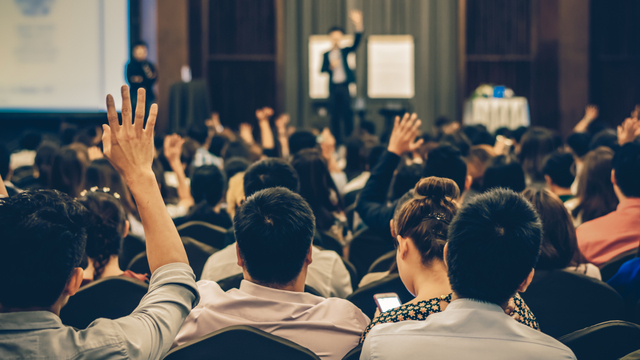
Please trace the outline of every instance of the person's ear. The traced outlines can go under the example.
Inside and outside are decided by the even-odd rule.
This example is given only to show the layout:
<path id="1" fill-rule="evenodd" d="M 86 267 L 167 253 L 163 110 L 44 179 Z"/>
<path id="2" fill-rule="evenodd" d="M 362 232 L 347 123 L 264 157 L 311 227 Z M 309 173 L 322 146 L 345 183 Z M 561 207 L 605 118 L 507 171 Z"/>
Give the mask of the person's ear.
<path id="1" fill-rule="evenodd" d="M 535 270 L 533 268 L 527 277 L 520 285 L 517 291 L 520 293 L 525 292 L 532 281 L 534 276 Z"/>
<path id="2" fill-rule="evenodd" d="M 311 245 L 308 252 L 307 256 L 305 260 L 306 264 L 309 265 L 312 263 L 312 256 L 313 244 L 311 244 Z"/>
<path id="3" fill-rule="evenodd" d="M 397 253 L 400 258 L 404 259 L 408 256 L 409 250 L 409 246 L 408 242 L 411 241 L 407 238 L 403 238 L 402 236 L 398 235 L 396 237 L 398 244 Z"/>
<path id="4" fill-rule="evenodd" d="M 443 250 L 443 260 L 445 267 L 446 268 L 448 269 L 447 259 L 448 249 L 448 242 L 447 242 L 444 247 Z"/>
<path id="5" fill-rule="evenodd" d="M 397 238 L 395 237 L 397 236 L 395 232 L 394 221 L 392 218 L 390 221 L 390 233 L 393 238 Z"/>
<path id="6" fill-rule="evenodd" d="M 473 180 L 473 179 L 471 175 L 467 175 L 465 179 L 464 190 L 460 191 L 463 192 L 469 190 L 472 184 Z"/>
<path id="7" fill-rule="evenodd" d="M 550 188 L 553 183 L 551 177 L 548 175 L 544 175 L 545 181 L 547 185 L 547 187 L 549 187 Z"/>
<path id="8" fill-rule="evenodd" d="M 241 255 L 239 247 L 237 242 L 235 243 L 236 247 L 237 261 L 237 265 L 243 268 L 245 267 L 244 264 L 244 260 Z"/>
<path id="9" fill-rule="evenodd" d="M 73 269 L 71 276 L 68 281 L 63 291 L 63 295 L 72 296 L 76 294 L 82 284 L 83 278 L 83 269 L 79 267 Z"/>
<path id="10" fill-rule="evenodd" d="M 123 234 L 123 238 L 129 235 L 130 228 L 130 224 L 128 220 L 125 220 L 125 225 Z"/>

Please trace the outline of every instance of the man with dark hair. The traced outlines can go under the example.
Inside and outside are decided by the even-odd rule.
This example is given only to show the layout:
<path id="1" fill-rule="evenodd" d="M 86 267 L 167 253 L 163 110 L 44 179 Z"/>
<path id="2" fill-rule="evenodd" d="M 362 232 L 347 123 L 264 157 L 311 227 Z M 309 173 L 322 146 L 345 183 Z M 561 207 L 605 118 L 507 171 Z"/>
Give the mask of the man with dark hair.
<path id="1" fill-rule="evenodd" d="M 429 356 L 433 358 L 520 359 L 576 359 L 570 349 L 551 337 L 515 321 L 503 311 L 510 298 L 517 292 L 524 292 L 532 280 L 542 238 L 542 225 L 536 212 L 526 200 L 511 190 L 495 189 L 473 198 L 460 209 L 449 226 L 448 241 L 444 249 L 444 257 L 453 294 L 451 302 L 443 312 L 430 315 L 425 321 L 415 322 L 406 321 L 376 326 L 368 335 L 363 345 L 361 359 L 416 359 L 424 357 L 424 349 L 429 349 Z"/>
<path id="2" fill-rule="evenodd" d="M 307 284 L 326 297 L 332 296 L 344 298 L 352 292 L 349 273 L 340 257 L 336 252 L 329 250 L 322 250 L 313 246 L 313 262 L 309 267 L 306 279 Z M 251 165 L 244 174 L 244 187 L 245 197 L 249 197 L 259 191 L 270 188 L 280 187 L 285 188 L 297 193 L 299 189 L 299 178 L 297 172 L 289 163 L 277 158 L 267 158 Z M 225 248 L 211 255 L 204 266 L 201 279 L 205 280 L 218 281 L 242 273 L 242 269 L 238 262 L 235 242 L 234 229 L 228 230 Z M 315 231 L 314 238 L 314 244 L 319 245 L 321 240 Z"/>
<path id="3" fill-rule="evenodd" d="M 568 153 L 561 153 L 557 151 L 549 155 L 548 155 L 544 162 L 543 168 L 543 172 L 545 179 L 548 188 L 564 202 L 573 198 L 571 191 L 571 186 L 575 178 L 574 174 L 572 174 L 571 169 L 574 163 L 574 159 L 572 155 Z"/>
<path id="4" fill-rule="evenodd" d="M 224 193 L 226 185 L 226 178 L 222 171 L 215 165 L 205 165 L 195 169 L 191 178 L 190 189 L 191 195 L 194 201 L 194 205 L 189 210 L 188 215 L 174 219 L 174 223 L 178 226 L 191 221 L 201 221 L 227 229 L 231 227 L 232 223 L 226 211 L 222 211 L 220 207 L 220 201 Z"/>
<path id="5" fill-rule="evenodd" d="M 630 142 L 625 144 L 616 151 L 613 160 L 613 167 L 611 178 L 615 192 L 619 200 L 619 204 L 616 210 L 606 215 L 584 223 L 577 228 L 577 239 L 579 248 L 588 261 L 599 266 L 611 260 L 619 255 L 635 252 L 640 242 L 640 144 L 636 142 Z"/>
<path id="6" fill-rule="evenodd" d="M 298 130 L 292 134 L 289 138 L 289 148 L 291 156 L 304 149 L 311 148 L 315 148 L 318 144 L 316 139 L 317 137 L 312 132 L 305 130 Z"/>
<path id="7" fill-rule="evenodd" d="M 433 176 L 451 179 L 451 180 L 455 181 L 461 191 L 461 193 L 469 188 L 472 180 L 470 176 L 467 176 L 467 166 L 460 152 L 455 148 L 449 145 L 442 145 L 429 152 L 422 175 L 423 178 Z"/>
<path id="8" fill-rule="evenodd" d="M 184 319 L 198 299 L 194 273 L 190 267 L 182 242 L 167 212 L 152 169 L 154 149 L 153 136 L 157 106 L 152 104 L 146 128 L 143 129 L 145 96 L 144 88 L 139 90 L 137 96 L 139 100 L 133 123 L 128 86 L 122 86 L 123 107 L 121 126 L 111 94 L 107 98 L 107 114 L 110 125 L 104 125 L 103 143 L 105 155 L 124 178 L 137 204 L 145 232 L 149 266 L 153 274 L 149 286 L 149 291 L 132 314 L 115 320 L 97 319 L 83 331 L 63 325 L 59 317 L 60 310 L 79 289 L 83 279 L 83 270 L 79 265 L 85 251 L 84 208 L 78 202 L 56 191 L 49 190 L 23 193 L 0 201 L 0 313 L 0 359 L 36 358 L 65 359 L 160 359 L 166 354 Z"/>
<path id="9" fill-rule="evenodd" d="M 248 325 L 295 342 L 328 359 L 340 359 L 358 343 L 362 332 L 370 321 L 359 309 L 349 302 L 336 298 L 327 299 L 304 292 L 306 278 L 312 261 L 315 220 L 312 210 L 302 197 L 285 188 L 277 187 L 259 191 L 248 197 L 238 210 L 233 221 L 237 242 L 234 247 L 237 254 L 237 263 L 241 267 L 244 278 L 239 288 L 224 292 L 216 282 L 201 280 L 198 285 L 202 300 L 185 322 L 174 343 L 177 346 L 222 328 L 234 325 Z"/>
<path id="10" fill-rule="evenodd" d="M 344 48 L 339 48 L 344 34 L 344 30 L 338 26 L 330 28 L 328 33 L 332 43 L 332 49 L 323 54 L 323 61 L 321 71 L 329 74 L 329 105 L 331 117 L 331 132 L 335 136 L 337 144 L 342 144 L 343 140 L 351 135 L 353 128 L 353 112 L 351 108 L 351 97 L 349 91 L 349 84 L 355 82 L 355 75 L 351 68 L 348 66 L 347 59 L 348 54 L 355 51 L 358 47 L 361 41 L 363 29 L 363 25 L 362 12 L 358 10 L 352 10 L 350 16 L 356 31 L 354 42 L 352 46 Z M 344 123 L 344 135 L 342 130 L 341 121 Z"/>

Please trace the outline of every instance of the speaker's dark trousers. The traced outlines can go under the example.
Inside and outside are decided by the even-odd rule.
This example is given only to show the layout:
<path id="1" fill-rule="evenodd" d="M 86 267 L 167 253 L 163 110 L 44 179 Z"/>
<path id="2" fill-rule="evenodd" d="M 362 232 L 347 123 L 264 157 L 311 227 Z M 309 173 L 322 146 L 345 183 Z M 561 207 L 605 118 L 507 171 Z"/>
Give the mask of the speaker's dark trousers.
<path id="1" fill-rule="evenodd" d="M 347 82 L 339 84 L 331 83 L 329 87 L 329 109 L 331 117 L 331 130 L 335 138 L 337 144 L 343 144 L 344 140 L 350 136 L 353 130 L 353 112 L 351 108 L 351 99 Z"/>

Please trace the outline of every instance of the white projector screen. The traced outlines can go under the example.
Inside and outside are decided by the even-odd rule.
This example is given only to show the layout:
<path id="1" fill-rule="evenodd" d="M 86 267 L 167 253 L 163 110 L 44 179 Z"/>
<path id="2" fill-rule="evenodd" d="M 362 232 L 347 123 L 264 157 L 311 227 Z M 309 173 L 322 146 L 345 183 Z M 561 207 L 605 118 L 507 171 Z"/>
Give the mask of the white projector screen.
<path id="1" fill-rule="evenodd" d="M 106 110 L 105 99 L 107 94 L 119 94 L 120 85 L 125 84 L 125 67 L 129 57 L 129 0 L 1 0 L 0 8 L 0 112 L 79 112 L 88 113 Z"/>

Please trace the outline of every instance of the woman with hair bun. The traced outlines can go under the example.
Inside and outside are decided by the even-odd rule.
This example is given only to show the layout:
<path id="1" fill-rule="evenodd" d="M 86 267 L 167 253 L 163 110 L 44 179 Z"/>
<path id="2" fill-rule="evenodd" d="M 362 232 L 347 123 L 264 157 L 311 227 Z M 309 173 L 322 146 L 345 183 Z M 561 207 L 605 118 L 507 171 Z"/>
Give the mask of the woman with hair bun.
<path id="1" fill-rule="evenodd" d="M 138 274 L 128 270 L 123 272 L 119 267 L 118 260 L 122 239 L 128 234 L 129 226 L 124 208 L 118 199 L 120 195 L 116 193 L 111 195 L 108 188 L 99 189 L 95 187 L 88 191 L 84 191 L 78 200 L 88 209 L 90 213 L 86 229 L 87 233 L 86 254 L 88 258 L 88 265 L 84 272 L 83 286 L 92 281 L 111 276 L 125 276 L 142 281 L 148 282 L 147 274 Z"/>
<path id="2" fill-rule="evenodd" d="M 446 244 L 448 227 L 457 211 L 456 199 L 460 196 L 459 188 L 453 180 L 436 177 L 428 177 L 420 180 L 415 186 L 412 198 L 406 201 L 394 215 L 392 226 L 392 234 L 396 241 L 396 259 L 398 272 L 403 283 L 407 289 L 415 298 L 399 307 L 376 315 L 363 334 L 361 343 L 372 328 L 379 324 L 411 320 L 425 320 L 428 315 L 443 311 L 451 301 L 452 292 L 445 263 L 443 259 L 443 251 Z M 515 295 L 506 312 L 519 322 L 535 329 L 539 329 L 537 321 L 519 295 Z"/>

